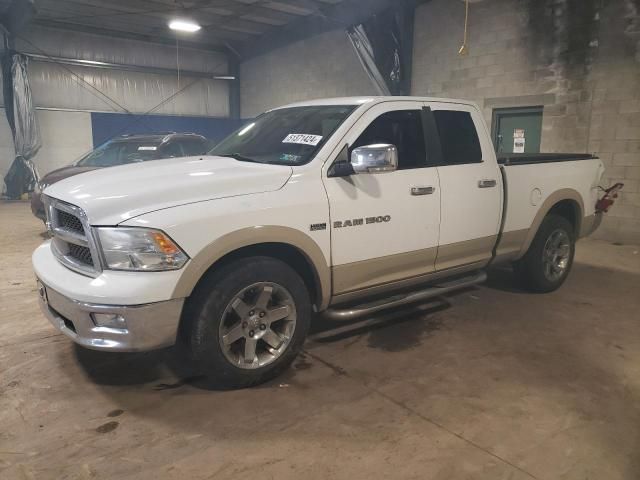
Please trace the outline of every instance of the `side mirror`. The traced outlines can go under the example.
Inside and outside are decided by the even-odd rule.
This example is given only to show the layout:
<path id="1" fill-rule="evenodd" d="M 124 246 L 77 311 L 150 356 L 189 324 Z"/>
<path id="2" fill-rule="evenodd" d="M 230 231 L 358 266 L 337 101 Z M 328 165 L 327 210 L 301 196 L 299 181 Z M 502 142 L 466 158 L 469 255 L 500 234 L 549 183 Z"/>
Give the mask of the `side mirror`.
<path id="1" fill-rule="evenodd" d="M 368 173 L 372 174 L 392 172 L 398 169 L 398 154 L 395 145 L 389 144 L 374 144 L 355 148 L 351 154 L 351 164 L 355 173 L 359 174 Z"/>

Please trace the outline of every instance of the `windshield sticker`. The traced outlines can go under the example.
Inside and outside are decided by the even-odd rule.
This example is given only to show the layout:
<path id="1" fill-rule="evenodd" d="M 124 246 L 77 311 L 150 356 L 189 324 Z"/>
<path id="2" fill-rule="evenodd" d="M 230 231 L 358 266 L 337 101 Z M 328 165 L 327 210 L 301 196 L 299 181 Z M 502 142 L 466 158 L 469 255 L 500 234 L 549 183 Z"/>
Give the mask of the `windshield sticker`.
<path id="1" fill-rule="evenodd" d="M 281 143 L 291 143 L 300 144 L 304 145 L 317 146 L 320 141 L 322 140 L 322 136 L 307 134 L 289 134 Z"/>
<path id="2" fill-rule="evenodd" d="M 299 155 L 287 154 L 283 154 L 280 156 L 280 160 L 282 161 L 296 163 L 300 160 L 301 156 Z"/>
<path id="3" fill-rule="evenodd" d="M 155 146 L 139 146 L 138 149 L 138 151 L 156 151 L 157 149 L 157 147 Z"/>

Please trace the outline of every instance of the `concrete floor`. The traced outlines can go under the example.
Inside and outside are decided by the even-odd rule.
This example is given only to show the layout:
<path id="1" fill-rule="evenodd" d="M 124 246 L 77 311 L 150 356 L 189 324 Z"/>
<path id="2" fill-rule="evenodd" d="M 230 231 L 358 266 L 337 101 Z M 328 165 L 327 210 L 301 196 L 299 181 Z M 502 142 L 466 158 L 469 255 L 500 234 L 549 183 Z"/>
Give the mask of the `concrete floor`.
<path id="1" fill-rule="evenodd" d="M 0 479 L 150 478 L 201 479 L 209 478 L 350 479 L 406 478 L 427 479 L 640 479 L 640 248 L 586 240 L 580 243 L 572 277 L 558 293 L 536 296 L 514 289 L 509 271 L 492 271 L 489 284 L 416 309 L 398 312 L 345 327 L 319 322 L 302 355 L 288 373 L 270 384 L 250 390 L 221 392 L 204 389 L 183 371 L 170 350 L 145 354 L 105 354 L 79 349 L 51 327 L 38 310 L 29 255 L 42 238 L 42 224 L 32 217 L 25 203 L 0 204 L 0 245 L 5 246 L 0 280 Z"/>

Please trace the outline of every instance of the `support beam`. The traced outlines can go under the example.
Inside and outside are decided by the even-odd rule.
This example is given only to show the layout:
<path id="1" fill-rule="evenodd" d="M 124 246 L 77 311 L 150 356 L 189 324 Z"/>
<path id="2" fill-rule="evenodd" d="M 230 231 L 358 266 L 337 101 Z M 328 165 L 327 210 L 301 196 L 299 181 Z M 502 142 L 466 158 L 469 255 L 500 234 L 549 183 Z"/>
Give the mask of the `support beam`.
<path id="1" fill-rule="evenodd" d="M 368 0 L 364 2 L 357 0 L 345 0 L 340 3 L 318 9 L 316 12 L 266 34 L 245 43 L 239 51 L 243 60 L 262 55 L 268 52 L 287 45 L 331 30 L 344 29 L 354 24 L 361 23 L 371 16 L 387 8 L 397 4 L 398 0 Z M 415 6 L 420 3 L 424 3 L 425 0 L 407 0 L 407 3 Z"/>
<path id="2" fill-rule="evenodd" d="M 141 34 L 131 33 L 119 30 L 115 30 L 93 27 L 88 27 L 68 23 L 46 20 L 36 20 L 34 24 L 49 28 L 57 29 L 104 36 L 142 41 L 159 44 L 175 46 L 175 39 L 154 35 Z M 187 41 L 181 41 L 181 45 L 188 48 L 225 53 L 229 50 L 222 45 Z"/>
<path id="3" fill-rule="evenodd" d="M 240 63 L 236 56 L 232 54 L 227 57 L 229 75 L 235 77 L 235 79 L 230 81 L 229 86 L 229 117 L 233 119 L 241 119 L 241 104 L 240 77 L 239 79 L 240 71 Z"/>
<path id="4" fill-rule="evenodd" d="M 98 61 L 57 57 L 46 55 L 25 52 L 21 52 L 25 55 L 35 61 L 54 63 L 77 66 L 136 72 L 145 73 L 161 74 L 174 76 L 178 73 L 176 69 L 168 68 L 122 64 Z M 232 73 L 216 72 L 211 72 L 180 70 L 181 76 L 190 77 L 216 79 L 227 81 L 231 81 Z"/>

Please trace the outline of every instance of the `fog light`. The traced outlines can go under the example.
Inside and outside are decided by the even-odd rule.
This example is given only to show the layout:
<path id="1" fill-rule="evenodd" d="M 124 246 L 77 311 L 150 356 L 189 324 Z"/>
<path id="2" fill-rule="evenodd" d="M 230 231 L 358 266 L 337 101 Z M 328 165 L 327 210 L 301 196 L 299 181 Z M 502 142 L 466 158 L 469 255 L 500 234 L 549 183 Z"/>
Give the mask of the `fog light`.
<path id="1" fill-rule="evenodd" d="M 125 317 L 119 314 L 105 313 L 91 313 L 91 316 L 95 325 L 99 327 L 103 327 L 119 329 L 126 329 L 127 327 Z"/>

